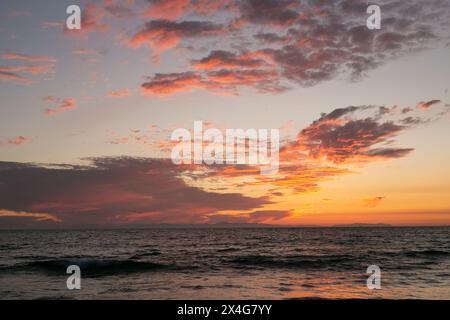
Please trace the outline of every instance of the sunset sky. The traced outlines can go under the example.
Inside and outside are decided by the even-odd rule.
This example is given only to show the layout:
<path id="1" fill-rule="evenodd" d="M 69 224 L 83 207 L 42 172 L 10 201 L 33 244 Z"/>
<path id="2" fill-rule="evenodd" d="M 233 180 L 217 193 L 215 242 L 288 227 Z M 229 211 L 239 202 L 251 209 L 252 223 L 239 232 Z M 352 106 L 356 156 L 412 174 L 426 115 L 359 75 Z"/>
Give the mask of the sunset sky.
<path id="1" fill-rule="evenodd" d="M 450 2 L 446 0 L 373 0 L 278 0 L 183 0 L 25 1 L 1 1 L 0 13 L 0 228 L 71 227 L 84 225 L 185 223 L 194 224 L 227 222 L 296 225 L 328 225 L 358 223 L 384 223 L 396 225 L 450 225 Z M 202 166 L 175 166 L 170 159 L 170 135 L 175 128 L 192 129 L 196 119 L 213 128 L 279 128 L 281 133 L 280 170 L 276 175 L 261 175 L 257 167 L 228 165 Z M 65 30 L 66 8 L 74 3 L 82 8 L 82 30 Z M 381 30 L 369 30 L 366 26 L 368 4 L 378 4 L 382 10 Z"/>

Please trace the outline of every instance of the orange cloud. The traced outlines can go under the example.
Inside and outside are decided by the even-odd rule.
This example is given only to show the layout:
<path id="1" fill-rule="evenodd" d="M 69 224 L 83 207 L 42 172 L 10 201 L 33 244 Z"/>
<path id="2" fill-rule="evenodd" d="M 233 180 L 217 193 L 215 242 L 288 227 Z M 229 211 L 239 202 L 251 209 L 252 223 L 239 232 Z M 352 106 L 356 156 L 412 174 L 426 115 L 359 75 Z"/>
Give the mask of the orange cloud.
<path id="1" fill-rule="evenodd" d="M 142 84 L 143 94 L 147 95 L 168 96 L 180 92 L 185 92 L 190 91 L 195 88 L 202 88 L 205 86 L 203 80 L 201 76 L 195 73 L 191 72 L 187 72 L 185 73 L 157 74 L 153 77 L 149 79 L 149 81 Z"/>
<path id="2" fill-rule="evenodd" d="M 374 116 L 361 119 L 355 118 L 354 114 L 361 111 L 376 110 L 370 106 L 352 106 L 350 107 L 337 109 L 330 113 L 324 115 L 299 133 L 294 147 L 304 151 L 312 158 L 321 159 L 325 159 L 334 163 L 356 162 L 372 160 L 378 158 L 396 158 L 404 156 L 414 150 L 410 148 L 379 147 L 379 145 L 390 140 L 408 127 L 391 121 L 380 121 Z"/>
<path id="3" fill-rule="evenodd" d="M 377 197 L 364 199 L 362 200 L 365 207 L 368 207 L 373 208 L 378 206 L 381 202 L 381 201 L 385 199 L 387 197 L 378 196 Z"/>
<path id="4" fill-rule="evenodd" d="M 37 221 L 44 221 L 61 222 L 62 220 L 58 218 L 54 215 L 46 213 L 36 213 L 21 211 L 15 211 L 0 209 L 0 217 L 19 218 L 31 218 Z"/>
<path id="5" fill-rule="evenodd" d="M 255 88 L 259 92 L 266 92 L 279 93 L 286 89 L 279 84 L 279 79 L 277 71 L 262 69 L 250 70 L 242 69 L 225 69 L 221 70 L 216 70 L 204 73 L 186 72 L 182 73 L 158 74 L 148 79 L 148 81 L 142 84 L 143 95 L 169 96 L 181 92 L 188 92 L 197 89 L 203 89 L 218 94 L 236 94 L 239 87 L 247 86 Z"/>
<path id="6" fill-rule="evenodd" d="M 230 183 L 230 188 L 241 187 L 255 188 L 259 186 L 272 186 L 276 189 L 288 190 L 297 193 L 314 192 L 318 190 L 321 183 L 342 175 L 351 174 L 353 171 L 346 167 L 356 163 L 359 165 L 379 161 L 402 158 L 411 153 L 415 149 L 409 148 L 393 147 L 394 139 L 397 135 L 410 128 L 429 121 L 423 116 L 418 120 L 406 125 L 402 115 L 402 108 L 395 108 L 368 106 L 351 106 L 344 108 L 338 108 L 329 113 L 323 115 L 297 134 L 296 140 L 284 142 L 281 146 L 279 157 L 279 173 L 274 176 L 261 175 L 258 167 L 244 166 L 217 166 L 211 169 L 208 178 L 223 177 Z M 380 197 L 365 201 L 368 206 L 376 205 L 385 197 Z M 384 119 L 386 117 L 392 118 L 390 120 Z"/>
<path id="7" fill-rule="evenodd" d="M 211 52 L 208 56 L 204 58 L 199 60 L 193 61 L 193 66 L 198 69 L 205 69 L 209 70 L 216 69 L 223 69 L 246 68 L 250 68 L 273 67 L 273 64 L 263 58 L 269 58 L 268 56 L 262 53 L 258 52 L 244 52 L 240 54 L 235 54 L 227 51 L 221 50 L 216 50 Z"/>
<path id="8" fill-rule="evenodd" d="M 177 22 L 166 20 L 153 20 L 146 23 L 144 27 L 131 38 L 128 43 L 131 47 L 138 48 L 145 44 L 154 50 L 157 58 L 161 52 L 172 48 L 176 47 L 181 40 L 188 39 L 217 36 L 226 32 L 223 26 L 205 21 L 187 21 Z"/>
<path id="9" fill-rule="evenodd" d="M 51 116 L 57 114 L 76 108 L 76 99 L 74 98 L 63 98 L 63 99 L 56 97 L 52 96 L 48 96 L 43 98 L 44 101 L 54 104 L 56 106 L 47 108 L 46 109 L 44 113 L 47 116 Z"/>
<path id="10" fill-rule="evenodd" d="M 208 215 L 208 223 L 259 223 L 268 224 L 275 223 L 282 219 L 288 218 L 294 215 L 293 211 L 272 210 L 258 210 L 249 213 L 237 214 L 216 214 Z"/>

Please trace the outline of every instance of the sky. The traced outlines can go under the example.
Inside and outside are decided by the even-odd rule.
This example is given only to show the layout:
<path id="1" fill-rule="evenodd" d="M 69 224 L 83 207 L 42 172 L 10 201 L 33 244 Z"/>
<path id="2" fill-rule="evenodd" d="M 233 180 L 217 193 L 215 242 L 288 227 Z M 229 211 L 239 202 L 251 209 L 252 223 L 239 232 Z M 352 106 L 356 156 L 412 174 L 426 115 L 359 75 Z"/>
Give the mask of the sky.
<path id="1" fill-rule="evenodd" d="M 362 223 L 383 223 L 395 225 L 450 225 L 450 4 L 448 0 L 411 1 L 389 0 L 330 0 L 181 0 L 1 1 L 0 11 L 0 228 L 74 227 L 92 225 L 255 223 L 304 226 Z M 202 121 L 208 128 L 280 129 L 281 140 L 279 172 L 272 175 L 261 175 L 259 168 L 246 165 L 174 165 L 170 158 L 171 134 L 175 128 L 193 129 L 194 121 Z M 366 25 L 368 4 L 377 4 L 381 9 L 381 29 L 369 30 Z M 80 30 L 68 30 L 66 7 L 78 4 L 82 13 Z"/>

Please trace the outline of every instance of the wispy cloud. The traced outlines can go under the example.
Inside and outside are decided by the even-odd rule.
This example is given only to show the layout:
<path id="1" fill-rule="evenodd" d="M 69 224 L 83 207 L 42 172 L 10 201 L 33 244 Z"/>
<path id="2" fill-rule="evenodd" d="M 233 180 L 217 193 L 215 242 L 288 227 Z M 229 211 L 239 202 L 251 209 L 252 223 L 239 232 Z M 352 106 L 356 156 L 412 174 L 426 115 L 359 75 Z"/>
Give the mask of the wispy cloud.
<path id="1" fill-rule="evenodd" d="M 109 91 L 108 93 L 108 97 L 117 98 L 122 98 L 127 97 L 132 95 L 132 93 L 130 89 L 123 89 L 121 90 L 113 91 Z"/>
<path id="2" fill-rule="evenodd" d="M 8 72 L 0 71 L 0 80 L 3 82 L 10 82 L 22 84 L 30 84 L 31 82 L 31 80 L 23 76 L 10 72 Z"/>
<path id="3" fill-rule="evenodd" d="M 0 209 L 0 218 L 30 218 L 37 221 L 38 222 L 46 221 L 57 222 L 61 222 L 61 220 L 55 216 L 51 214 L 45 213 L 38 213 L 19 211 L 15 211 Z"/>
<path id="4" fill-rule="evenodd" d="M 47 103 L 49 103 L 54 106 L 46 108 L 44 113 L 46 116 L 50 116 L 58 114 L 76 108 L 76 99 L 74 98 L 60 98 L 53 96 L 47 96 L 42 99 Z"/>
<path id="5" fill-rule="evenodd" d="M 11 60 L 20 60 L 30 62 L 44 62 L 55 63 L 56 61 L 55 57 L 51 56 L 43 55 L 34 55 L 19 53 L 12 52 L 8 52 L 6 53 L 0 54 L 0 59 Z"/>
<path id="6" fill-rule="evenodd" d="M 8 139 L 7 142 L 7 143 L 11 145 L 15 145 L 17 146 L 22 145 L 30 141 L 30 138 L 22 136 L 16 136 L 16 137 Z"/>
<path id="7" fill-rule="evenodd" d="M 363 199 L 363 204 L 366 208 L 367 207 L 373 208 L 378 206 L 386 197 L 382 196 L 378 196 L 376 197 Z"/>
<path id="8" fill-rule="evenodd" d="M 6 82 L 12 82 L 22 84 L 30 84 L 34 81 L 22 74 L 41 75 L 54 73 L 56 59 L 51 56 L 29 55 L 29 54 L 10 52 L 0 54 L 0 59 L 4 60 L 25 61 L 34 64 L 20 65 L 10 66 L 0 65 L 0 80 Z"/>

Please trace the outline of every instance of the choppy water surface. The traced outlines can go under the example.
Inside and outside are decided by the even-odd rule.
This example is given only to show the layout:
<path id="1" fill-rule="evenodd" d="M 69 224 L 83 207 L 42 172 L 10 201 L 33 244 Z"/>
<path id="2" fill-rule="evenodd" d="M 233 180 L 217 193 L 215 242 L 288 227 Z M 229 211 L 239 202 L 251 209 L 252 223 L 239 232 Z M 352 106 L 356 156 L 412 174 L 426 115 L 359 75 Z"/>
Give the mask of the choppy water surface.
<path id="1" fill-rule="evenodd" d="M 437 228 L 343 228 L 203 229 L 92 230 L 74 231 L 0 231 L 0 298 L 5 299 L 93 299 L 280 299 L 303 298 L 393 298 L 450 299 L 450 227 Z M 82 273 L 82 289 L 70 291 L 66 287 L 66 267 L 72 264 L 80 265 Z M 366 267 L 373 264 L 378 265 L 382 272 L 382 290 L 371 291 L 366 288 Z"/>

